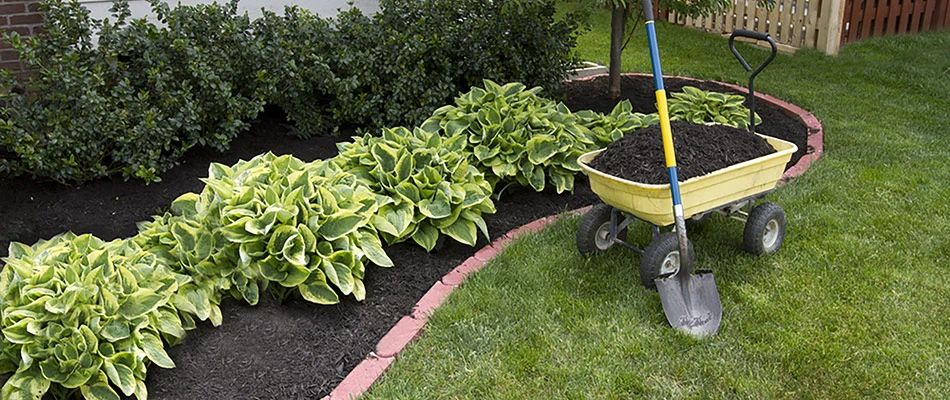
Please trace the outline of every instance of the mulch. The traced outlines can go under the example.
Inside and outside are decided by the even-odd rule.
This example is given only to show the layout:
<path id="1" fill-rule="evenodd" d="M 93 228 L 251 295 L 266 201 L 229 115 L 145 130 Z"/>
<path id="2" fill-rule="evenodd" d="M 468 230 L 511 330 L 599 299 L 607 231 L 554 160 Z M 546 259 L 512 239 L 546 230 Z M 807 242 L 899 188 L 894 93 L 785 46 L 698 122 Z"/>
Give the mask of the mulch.
<path id="1" fill-rule="evenodd" d="M 177 366 L 173 369 L 149 368 L 147 383 L 150 399 L 315 399 L 326 395 L 372 350 L 383 335 L 403 316 L 409 314 L 416 301 L 441 277 L 490 241 L 482 237 L 475 248 L 451 242 L 437 252 L 427 253 L 416 246 L 404 244 L 386 248 L 396 266 L 391 268 L 367 267 L 366 275 L 367 298 L 360 303 L 348 298 L 335 306 L 321 306 L 294 299 L 281 305 L 266 295 L 253 307 L 229 299 L 222 304 L 223 324 L 218 328 L 205 323 L 189 333 L 184 341 L 168 351 Z M 348 136 L 295 139 L 282 114 L 273 110 L 264 114 L 223 153 L 203 150 L 191 151 L 178 167 L 164 174 L 161 182 L 150 184 L 118 178 L 72 187 L 22 178 L 0 180 L 0 256 L 5 256 L 10 240 L 31 243 L 67 231 L 92 234 L 107 240 L 135 235 L 137 223 L 165 210 L 182 193 L 200 191 L 210 162 L 229 164 L 269 151 L 279 154 L 290 153 L 305 161 L 335 156 L 337 142 L 348 140 Z M 573 194 L 537 193 L 527 190 L 512 191 L 496 202 L 497 214 L 485 216 L 492 240 L 517 227 L 541 217 L 597 203 L 585 178 L 579 175 Z M 608 113 L 614 106 L 604 100 L 606 80 L 602 78 L 566 84 L 560 95 L 571 110 L 591 109 Z M 762 107 L 758 111 L 765 122 L 756 130 L 790 141 L 805 149 L 807 128 L 779 111 Z M 652 79 L 626 76 L 623 81 L 624 97 L 630 99 L 638 112 L 648 113 L 653 105 Z M 668 92 L 696 82 L 666 79 Z M 713 82 L 704 82 L 699 88 L 727 91 Z"/>
<path id="2" fill-rule="evenodd" d="M 681 121 L 670 121 L 679 182 L 695 177 L 699 177 L 724 168 L 776 152 L 765 139 L 746 130 L 722 125 L 702 125 Z M 664 184 L 669 182 L 663 144 L 659 125 L 653 125 L 626 136 L 608 146 L 590 162 L 590 166 L 598 171 L 633 182 L 652 184 Z"/>

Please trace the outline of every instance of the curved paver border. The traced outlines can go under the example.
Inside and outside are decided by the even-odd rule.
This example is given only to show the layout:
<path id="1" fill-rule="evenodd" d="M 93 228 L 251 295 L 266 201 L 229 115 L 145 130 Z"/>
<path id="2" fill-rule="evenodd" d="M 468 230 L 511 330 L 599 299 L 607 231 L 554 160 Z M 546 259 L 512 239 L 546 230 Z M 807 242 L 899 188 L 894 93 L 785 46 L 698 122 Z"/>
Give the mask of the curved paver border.
<path id="1" fill-rule="evenodd" d="M 353 399 L 368 391 L 371 387 L 393 363 L 400 352 L 421 333 L 423 327 L 436 308 L 441 305 L 451 292 L 463 283 L 467 277 L 481 269 L 487 261 L 491 259 L 520 234 L 539 230 L 560 216 L 556 215 L 539 219 L 510 231 L 481 249 L 443 277 L 430 288 L 415 305 L 411 314 L 403 317 L 378 343 L 375 350 L 353 369 L 335 389 L 321 400 L 336 400 Z M 797 119 L 808 127 L 807 149 L 806 154 L 782 175 L 782 181 L 786 181 L 802 175 L 823 153 L 823 128 L 820 122 L 814 115 L 795 105 L 766 94 L 756 93 L 756 98 L 782 110 L 789 116 Z M 736 85 L 715 81 L 721 85 L 749 94 L 747 89 Z M 587 206 L 567 213 L 585 213 L 591 207 Z M 696 78 L 674 76 L 673 78 L 696 81 L 704 81 Z M 590 80 L 602 75 L 594 75 L 577 80 Z M 652 76 L 637 73 L 624 75 L 637 76 Z"/>
<path id="2" fill-rule="evenodd" d="M 345 377 L 343 381 L 327 396 L 322 400 L 341 400 L 355 398 L 367 391 L 395 360 L 399 352 L 418 336 L 429 317 L 454 289 L 461 285 L 467 277 L 479 270 L 514 239 L 525 232 L 536 232 L 561 216 L 555 215 L 539 219 L 510 231 L 479 250 L 471 257 L 444 276 L 430 288 L 415 305 L 411 314 L 403 317 L 379 342 L 374 350 Z M 563 215 L 586 212 L 591 206 L 587 206 L 569 212 Z"/>

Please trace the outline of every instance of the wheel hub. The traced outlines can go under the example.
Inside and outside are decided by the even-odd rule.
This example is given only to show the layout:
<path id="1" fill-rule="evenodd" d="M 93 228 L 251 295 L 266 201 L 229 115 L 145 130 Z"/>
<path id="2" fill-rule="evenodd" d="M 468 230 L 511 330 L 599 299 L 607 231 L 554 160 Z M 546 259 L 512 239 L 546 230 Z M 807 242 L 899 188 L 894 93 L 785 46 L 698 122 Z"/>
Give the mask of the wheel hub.
<path id="1" fill-rule="evenodd" d="M 776 244 L 779 234 L 779 223 L 773 219 L 768 222 L 765 227 L 765 231 L 762 240 L 763 245 L 766 249 L 770 249 Z"/>
<path id="2" fill-rule="evenodd" d="M 610 225 L 612 225 L 608 222 L 601 225 L 598 229 L 595 236 L 595 244 L 598 249 L 602 250 L 606 250 L 613 245 L 613 241 L 610 238 Z"/>
<path id="3" fill-rule="evenodd" d="M 680 263 L 680 251 L 672 251 L 666 255 L 661 264 L 659 272 L 659 276 L 663 276 L 669 274 L 674 274 L 679 271 Z"/>

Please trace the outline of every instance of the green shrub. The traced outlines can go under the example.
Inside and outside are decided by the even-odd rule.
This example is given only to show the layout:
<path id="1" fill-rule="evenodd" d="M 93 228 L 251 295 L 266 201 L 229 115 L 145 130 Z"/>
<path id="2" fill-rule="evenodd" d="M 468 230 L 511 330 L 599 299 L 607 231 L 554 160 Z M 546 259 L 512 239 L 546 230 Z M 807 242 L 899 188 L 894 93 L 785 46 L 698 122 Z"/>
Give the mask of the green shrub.
<path id="1" fill-rule="evenodd" d="M 11 374 L 2 388 L 2 398 L 39 398 L 50 389 L 51 384 L 68 389 L 78 388 L 86 398 L 118 398 L 115 387 L 125 395 L 145 399 L 147 395 L 145 383 L 147 363 L 153 363 L 164 368 L 174 368 L 174 363 L 165 352 L 162 337 L 172 343 L 183 337 L 185 330 L 176 307 L 170 299 L 180 286 L 192 280 L 188 276 L 172 272 L 161 260 L 128 240 L 103 241 L 90 235 L 68 233 L 28 246 L 13 242 L 0 277 L 0 324 L 4 338 L 0 343 L 0 373 Z"/>
<path id="2" fill-rule="evenodd" d="M 432 66 L 448 72 L 456 89 L 456 93 L 481 84 L 484 78 L 500 82 L 520 82 L 530 87 L 540 86 L 553 91 L 567 75 L 567 71 L 578 61 L 571 52 L 576 43 L 578 21 L 574 14 L 568 14 L 558 19 L 555 1 L 546 0 L 537 1 L 453 0 L 382 0 L 378 23 L 389 29 L 405 33 L 407 37 L 418 36 L 425 38 L 433 54 L 428 55 Z"/>
<path id="3" fill-rule="evenodd" d="M 451 73 L 443 67 L 445 61 L 440 50 L 441 42 L 434 32 L 422 34 L 394 28 L 382 23 L 379 15 L 374 20 L 353 9 L 337 15 L 333 24 L 338 36 L 338 47 L 330 62 L 338 78 L 337 89 L 338 103 L 334 111 L 336 119 L 341 122 L 361 126 L 379 127 L 397 125 L 414 125 L 425 119 L 432 110 L 448 101 L 458 90 L 453 81 Z"/>
<path id="4" fill-rule="evenodd" d="M 490 197 L 492 188 L 477 169 L 469 164 L 465 157 L 465 137 L 442 138 L 438 129 L 415 128 L 411 130 L 401 127 L 384 129 L 381 137 L 368 136 L 354 138 L 353 142 L 338 144 L 340 151 L 331 161 L 343 170 L 356 176 L 361 184 L 392 200 L 381 204 L 371 222 L 390 244 L 412 239 L 429 252 L 435 247 L 441 233 L 470 246 L 475 246 L 479 229 L 488 238 L 488 231 L 481 214 L 496 212 Z"/>
<path id="5" fill-rule="evenodd" d="M 27 92 L 22 94 L 12 88 L 22 84 L 5 78 L 0 92 L 6 93 L 4 106 L 0 112 L 0 146 L 12 155 L 0 161 L 0 171 L 12 175 L 27 174 L 66 183 L 79 183 L 116 174 L 152 181 L 159 180 L 158 174 L 176 165 L 179 158 L 193 146 L 206 146 L 221 150 L 227 149 L 230 142 L 262 108 L 264 103 L 256 93 L 264 90 L 255 70 L 246 66 L 258 57 L 249 34 L 249 20 L 236 15 L 236 5 L 180 7 L 170 11 L 164 3 L 155 1 L 152 8 L 164 25 L 160 28 L 144 19 L 130 20 L 127 0 L 116 0 L 113 9 L 114 22 L 96 20 L 75 0 L 45 0 L 42 5 L 47 14 L 43 27 L 45 35 L 22 40 L 14 31 L 4 37 L 36 73 L 25 84 Z M 98 32 L 98 46 L 92 39 Z"/>
<path id="6" fill-rule="evenodd" d="M 7 80 L 0 90 L 7 93 L 6 103 L 0 112 L 0 145 L 13 155 L 0 161 L 0 171 L 13 175 L 27 174 L 63 182 L 81 182 L 118 173 L 156 181 L 156 174 L 174 165 L 174 158 L 183 152 L 179 130 L 193 130 L 196 122 L 194 103 L 187 88 L 164 85 L 166 70 L 150 69 L 146 83 L 136 83 L 126 78 L 114 67 L 118 65 L 116 54 L 104 45 L 97 47 L 93 44 L 93 32 L 102 28 L 105 35 L 115 32 L 113 28 L 89 17 L 88 12 L 75 1 L 65 2 L 50 0 L 42 3 L 47 15 L 44 40 L 34 36 L 24 41 L 13 31 L 5 37 L 20 54 L 21 60 L 35 70 L 25 94 L 12 89 L 20 83 Z"/>
<path id="7" fill-rule="evenodd" d="M 103 43 L 109 45 L 121 58 L 119 68 L 132 83 L 149 82 L 147 73 L 156 67 L 166 73 L 157 84 L 187 87 L 193 99 L 198 125 L 196 134 L 188 134 L 182 146 L 186 149 L 194 145 L 211 147 L 222 151 L 228 149 L 230 141 L 249 126 L 247 122 L 255 117 L 262 110 L 265 103 L 262 95 L 270 91 L 267 82 L 259 72 L 257 65 L 262 56 L 259 44 L 252 34 L 250 21 L 247 15 L 237 15 L 237 0 L 232 0 L 226 5 L 217 4 L 170 7 L 162 0 L 150 0 L 152 10 L 159 22 L 160 27 L 142 19 L 134 21 L 127 29 L 116 29 L 114 41 L 107 34 Z M 127 9 L 126 0 L 117 0 L 115 10 Z"/>
<path id="8" fill-rule="evenodd" d="M 135 239 L 144 248 L 161 255 L 174 268 L 194 277 L 200 296 L 207 295 L 215 309 L 220 302 L 219 293 L 226 292 L 253 305 L 257 303 L 261 291 L 271 287 L 280 298 L 294 291 L 310 302 L 332 304 L 339 302 L 339 294 L 352 295 L 360 301 L 365 297 L 363 282 L 366 259 L 382 266 L 391 266 L 392 262 L 386 255 L 370 219 L 389 199 L 373 193 L 354 178 L 325 160 L 306 163 L 289 155 L 279 156 L 267 153 L 229 167 L 218 163 L 211 166 L 204 190 L 199 194 L 189 193 L 178 198 L 172 205 L 173 214 L 167 213 L 151 222 L 140 224 L 140 233 Z"/>
<path id="9" fill-rule="evenodd" d="M 743 105 L 744 97 L 739 95 L 721 93 L 701 90 L 690 86 L 684 86 L 682 92 L 672 93 L 669 102 L 670 120 L 682 120 L 697 124 L 714 123 L 745 129 L 749 129 L 749 120 L 750 110 Z M 761 119 L 756 113 L 755 118 L 756 125 L 761 123 Z"/>
<path id="10" fill-rule="evenodd" d="M 250 66 L 266 84 L 262 86 L 262 94 L 270 104 L 277 105 L 286 113 L 288 120 L 295 123 L 295 132 L 302 137 L 309 137 L 320 133 L 336 132 L 339 122 L 334 113 L 335 108 L 340 107 L 337 97 L 336 74 L 330 67 L 331 60 L 339 46 L 336 33 L 332 30 L 329 21 L 297 6 L 286 7 L 282 16 L 266 10 L 263 15 L 252 23 L 253 33 L 260 52 L 255 64 Z"/>
<path id="11" fill-rule="evenodd" d="M 577 123 L 577 118 L 562 104 L 536 96 L 541 87 L 528 90 L 521 83 L 512 83 L 501 86 L 489 80 L 484 80 L 484 89 L 477 87 L 455 99 L 455 105 L 446 106 L 436 110 L 423 126 L 430 126 L 443 130 L 448 138 L 462 138 L 465 144 L 464 149 L 473 165 L 484 173 L 494 187 L 500 182 L 515 182 L 541 192 L 550 183 L 558 193 L 573 190 L 574 176 L 580 169 L 576 159 L 595 145 L 587 129 Z"/>
<path id="12" fill-rule="evenodd" d="M 617 104 L 609 114 L 602 114 L 589 110 L 581 110 L 576 113 L 577 123 L 589 130 L 589 134 L 594 143 L 594 148 L 604 148 L 629 133 L 648 126 L 659 123 L 659 118 L 657 113 L 645 114 L 632 112 L 633 108 L 628 100 L 623 100 Z"/>

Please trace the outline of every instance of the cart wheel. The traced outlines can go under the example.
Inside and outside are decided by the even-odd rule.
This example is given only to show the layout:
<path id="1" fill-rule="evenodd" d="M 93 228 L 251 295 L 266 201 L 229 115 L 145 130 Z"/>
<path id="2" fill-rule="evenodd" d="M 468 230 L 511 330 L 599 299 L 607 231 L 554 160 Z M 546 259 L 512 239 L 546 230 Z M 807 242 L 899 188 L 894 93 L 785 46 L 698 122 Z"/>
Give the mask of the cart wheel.
<path id="1" fill-rule="evenodd" d="M 576 244 L 581 255 L 590 255 L 596 252 L 603 252 L 610 248 L 614 243 L 609 240 L 610 230 L 610 223 L 612 207 L 605 204 L 599 204 L 592 207 L 584 216 L 580 222 L 576 236 Z M 626 233 L 625 229 L 618 233 L 617 238 L 625 241 Z"/>
<path id="2" fill-rule="evenodd" d="M 667 232 L 659 235 L 654 238 L 644 252 L 641 260 L 640 271 L 641 282 L 647 289 L 656 289 L 654 279 L 660 276 L 675 273 L 679 270 L 680 264 L 680 252 L 678 236 L 675 232 Z M 694 249 L 691 241 L 687 240 L 688 251 L 694 256 Z"/>
<path id="3" fill-rule="evenodd" d="M 784 211 L 780 205 L 770 202 L 765 202 L 754 208 L 750 213 L 747 220 L 744 231 L 744 247 L 747 252 L 754 255 L 773 254 L 780 248 L 783 243 L 786 230 L 786 216 Z"/>

